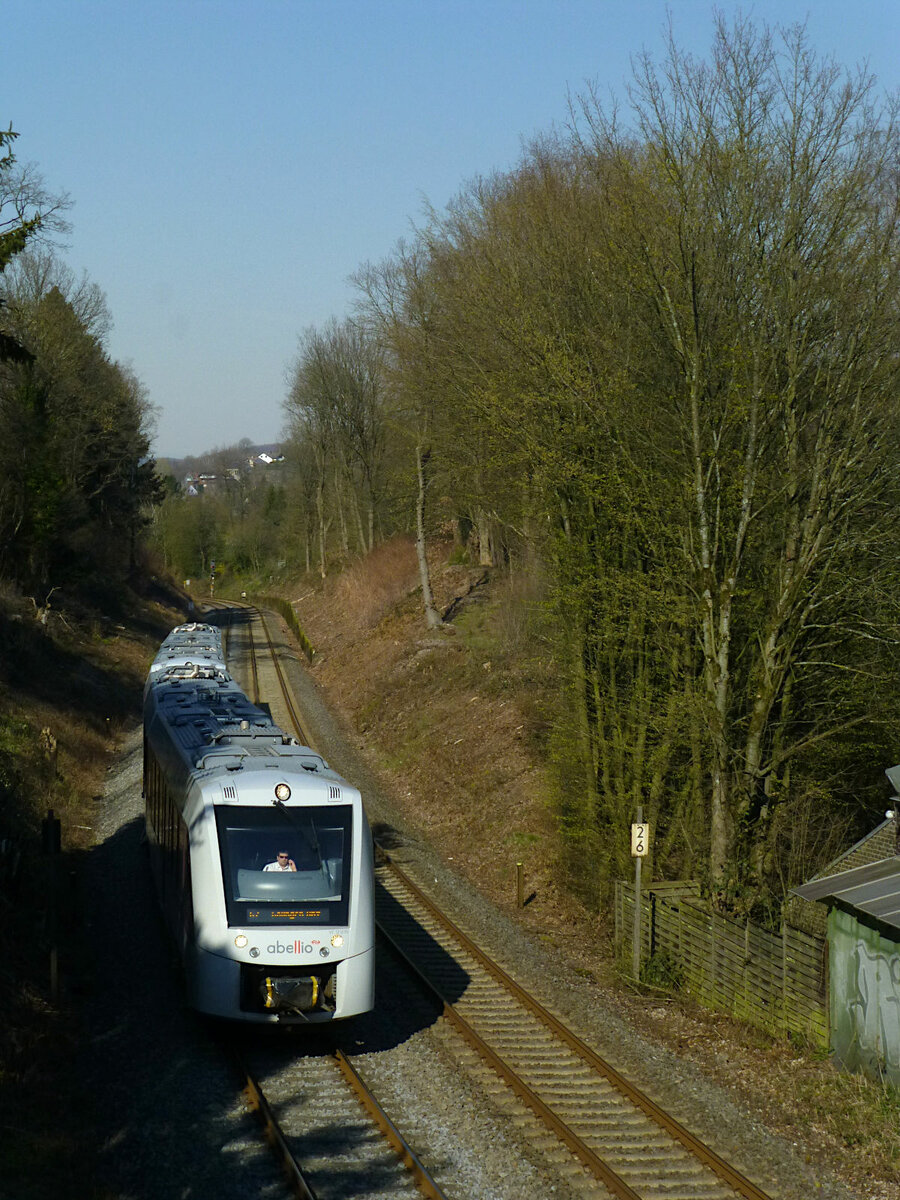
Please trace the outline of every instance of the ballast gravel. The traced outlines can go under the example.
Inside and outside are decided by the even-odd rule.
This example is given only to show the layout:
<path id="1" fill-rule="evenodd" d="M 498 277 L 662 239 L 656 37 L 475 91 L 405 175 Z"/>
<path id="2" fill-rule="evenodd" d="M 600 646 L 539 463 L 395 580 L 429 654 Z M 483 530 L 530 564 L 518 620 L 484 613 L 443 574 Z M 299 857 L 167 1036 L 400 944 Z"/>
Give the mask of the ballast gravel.
<path id="1" fill-rule="evenodd" d="M 220 1044 L 210 1027 L 186 1008 L 178 970 L 158 914 L 143 839 L 140 729 L 131 734 L 111 770 L 94 818 L 95 843 L 81 876 L 85 952 L 77 987 L 81 994 L 83 1107 L 77 1118 L 86 1152 L 95 1158 L 96 1196 L 109 1200 L 280 1200 L 289 1194 Z M 841 1183 L 814 1172 L 798 1153 L 696 1068 L 647 1038 L 620 1015 L 601 987 L 580 977 L 479 896 L 405 826 L 404 816 L 329 714 L 311 675 L 297 662 L 287 664 L 311 741 L 343 775 L 362 788 L 371 820 L 400 847 L 405 867 L 482 946 L 599 1052 L 777 1200 L 855 1200 Z M 452 1200 L 523 1200 L 604 1194 L 573 1174 L 552 1140 L 537 1136 L 530 1118 L 521 1116 L 491 1075 L 462 1051 L 424 1002 L 420 1011 L 407 995 L 397 1003 L 389 958 L 379 956 L 376 1013 L 349 1024 L 337 1037 Z M 285 1040 L 283 1071 L 300 1050 L 296 1032 Z"/>

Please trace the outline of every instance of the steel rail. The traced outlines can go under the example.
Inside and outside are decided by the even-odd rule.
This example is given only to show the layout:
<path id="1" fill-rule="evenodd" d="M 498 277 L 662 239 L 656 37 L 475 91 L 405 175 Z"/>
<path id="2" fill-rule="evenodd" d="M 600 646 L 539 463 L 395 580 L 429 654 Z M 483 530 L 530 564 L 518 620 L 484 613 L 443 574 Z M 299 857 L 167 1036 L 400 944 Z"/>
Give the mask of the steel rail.
<path id="1" fill-rule="evenodd" d="M 302 1171 L 287 1142 L 257 1081 L 236 1054 L 232 1051 L 237 1067 L 244 1079 L 243 1091 L 250 1106 L 261 1120 L 267 1139 L 280 1159 L 290 1184 L 300 1200 L 319 1200 Z"/>
<path id="2" fill-rule="evenodd" d="M 449 1021 L 465 1040 L 535 1114 L 597 1178 L 601 1180 L 618 1200 L 641 1200 L 641 1196 L 578 1136 L 480 1036 L 470 1024 L 443 996 L 440 991 L 384 929 L 379 925 L 380 934 L 441 1006 L 443 1016 Z"/>
<path id="3" fill-rule="evenodd" d="M 257 662 L 252 630 L 252 622 L 254 614 L 261 617 L 259 611 L 252 606 L 234 601 L 220 600 L 216 602 L 220 611 L 228 612 L 228 625 L 224 627 L 228 635 L 223 644 L 223 656 L 229 668 L 229 673 L 235 675 L 228 661 L 228 651 L 230 647 L 232 627 L 231 615 L 236 612 L 244 614 L 248 619 L 246 623 L 246 632 L 248 640 L 247 654 L 249 661 L 251 684 L 250 690 L 253 694 L 248 697 L 255 704 L 259 704 L 260 700 Z"/>
<path id="4" fill-rule="evenodd" d="M 378 846 L 384 862 L 433 918 L 499 983 L 585 1062 L 605 1078 L 618 1091 L 746 1200 L 771 1200 L 770 1196 L 725 1160 L 603 1059 L 481 950 L 474 941 L 453 923 L 392 859 L 385 848 Z"/>
<path id="5" fill-rule="evenodd" d="M 361 1075 L 342 1051 L 337 1050 L 334 1056 L 338 1066 L 359 1100 L 393 1149 L 410 1172 L 419 1191 L 430 1200 L 446 1200 L 446 1196 L 386 1113 Z"/>
<path id="6" fill-rule="evenodd" d="M 204 615 L 209 615 L 212 613 L 224 613 L 228 614 L 228 619 L 226 624 L 222 625 L 218 625 L 222 638 L 222 643 L 223 659 L 227 666 L 228 660 L 228 653 L 231 630 L 231 614 L 236 610 L 236 606 L 230 601 L 221 600 L 216 602 L 216 606 L 204 610 Z"/>
<path id="7" fill-rule="evenodd" d="M 254 614 L 261 617 L 258 610 L 249 606 L 246 611 L 249 617 L 248 627 L 249 651 L 253 694 L 252 699 L 254 704 L 258 705 L 260 701 L 258 670 L 255 646 L 253 638 L 252 626 Z"/>
<path id="8" fill-rule="evenodd" d="M 293 694 L 287 681 L 269 631 L 268 624 L 262 611 L 257 610 L 260 621 L 290 720 L 299 739 L 303 744 L 308 745 L 305 736 L 294 701 Z"/>

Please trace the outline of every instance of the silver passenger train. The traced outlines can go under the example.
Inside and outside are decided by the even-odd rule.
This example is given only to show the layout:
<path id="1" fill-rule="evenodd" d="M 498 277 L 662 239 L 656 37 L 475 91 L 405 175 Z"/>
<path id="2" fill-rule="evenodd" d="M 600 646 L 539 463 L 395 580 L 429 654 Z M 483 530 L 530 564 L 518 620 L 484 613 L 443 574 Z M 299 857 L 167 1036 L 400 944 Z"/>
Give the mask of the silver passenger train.
<path id="1" fill-rule="evenodd" d="M 177 665 L 188 665 L 215 666 L 226 671 L 221 632 L 218 627 L 210 624 L 192 622 L 174 628 L 165 638 L 150 668 L 148 681 L 167 668 Z"/>
<path id="2" fill-rule="evenodd" d="M 144 791 L 146 824 L 152 871 L 165 919 L 183 961 L 190 1005 L 206 1015 L 252 1022 L 328 1022 L 369 1011 L 374 999 L 374 873 L 371 835 L 360 795 L 316 753 L 285 734 L 262 709 L 249 702 L 221 662 L 169 656 L 179 637 L 168 635 L 148 675 L 144 705 Z"/>

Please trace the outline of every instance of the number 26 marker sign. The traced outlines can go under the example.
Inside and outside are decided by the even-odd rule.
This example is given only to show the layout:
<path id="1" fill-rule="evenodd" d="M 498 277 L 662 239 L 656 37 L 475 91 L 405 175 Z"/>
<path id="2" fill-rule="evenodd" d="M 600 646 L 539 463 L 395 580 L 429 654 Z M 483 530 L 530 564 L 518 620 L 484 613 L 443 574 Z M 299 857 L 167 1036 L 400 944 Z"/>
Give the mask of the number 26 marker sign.
<path id="1" fill-rule="evenodd" d="M 632 857 L 644 857 L 648 854 L 649 842 L 649 834 L 650 830 L 649 823 L 635 823 L 631 825 L 631 851 Z"/>

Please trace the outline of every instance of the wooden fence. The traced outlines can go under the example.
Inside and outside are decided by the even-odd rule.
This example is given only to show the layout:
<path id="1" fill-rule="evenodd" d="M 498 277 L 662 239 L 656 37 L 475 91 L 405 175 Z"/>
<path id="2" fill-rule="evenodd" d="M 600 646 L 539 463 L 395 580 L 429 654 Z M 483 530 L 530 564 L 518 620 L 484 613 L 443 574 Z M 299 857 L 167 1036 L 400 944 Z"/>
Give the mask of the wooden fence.
<path id="1" fill-rule="evenodd" d="M 783 924 L 780 936 L 747 922 L 743 923 L 708 910 L 694 883 L 654 884 L 642 890 L 641 921 L 642 960 L 663 954 L 682 980 L 682 989 L 704 1006 L 723 1011 L 776 1034 L 795 1033 L 827 1051 L 829 1044 L 827 942 Z M 634 919 L 634 887 L 618 880 L 615 898 L 616 937 L 618 945 L 630 938 Z"/>

